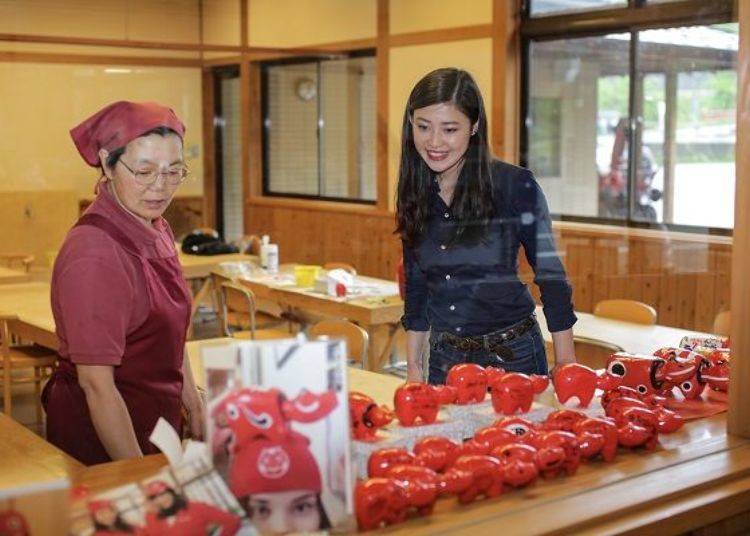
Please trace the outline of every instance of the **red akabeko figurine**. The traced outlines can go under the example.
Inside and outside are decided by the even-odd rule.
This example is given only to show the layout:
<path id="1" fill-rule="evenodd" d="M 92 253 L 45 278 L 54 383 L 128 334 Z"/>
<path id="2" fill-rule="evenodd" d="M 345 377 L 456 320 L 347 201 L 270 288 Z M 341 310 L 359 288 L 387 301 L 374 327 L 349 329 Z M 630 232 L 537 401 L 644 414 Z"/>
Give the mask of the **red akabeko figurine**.
<path id="1" fill-rule="evenodd" d="M 404 485 L 409 506 L 415 509 L 418 515 L 428 515 L 432 512 L 435 502 L 440 496 L 451 495 L 457 495 L 465 491 L 473 483 L 473 473 L 452 467 L 442 475 L 426 467 L 411 465 L 397 465 L 387 471 L 386 476 L 395 480 Z"/>
<path id="2" fill-rule="evenodd" d="M 482 402 L 485 398 L 487 390 L 487 375 L 483 367 L 479 365 L 471 363 L 461 363 L 452 367 L 448 372 L 446 380 L 446 385 L 455 387 L 457 391 L 457 395 L 455 403 L 459 405 L 465 405 Z"/>
<path id="3" fill-rule="evenodd" d="M 678 387 L 686 399 L 694 399 L 700 396 L 705 386 L 705 381 L 701 380 L 700 371 L 706 362 L 702 355 L 687 349 L 671 348 L 663 348 L 656 351 L 654 355 L 665 360 L 665 364 L 657 369 L 655 376 L 656 382 L 664 382 L 663 389 L 668 392 L 674 387 Z"/>
<path id="4" fill-rule="evenodd" d="M 455 401 L 457 393 L 455 387 L 449 386 L 436 386 L 419 382 L 407 382 L 396 389 L 394 396 L 394 406 L 396 415 L 403 426 L 412 426 L 417 423 L 424 424 L 431 424 L 435 422 L 441 405 L 449 404 Z"/>
<path id="5" fill-rule="evenodd" d="M 390 447 L 377 450 L 371 454 L 368 460 L 368 475 L 371 477 L 378 477 L 385 476 L 388 470 L 392 467 L 399 465 L 423 465 L 415 455 L 404 448 L 396 447 Z"/>
<path id="6" fill-rule="evenodd" d="M 633 388 L 642 395 L 651 394 L 658 394 L 662 392 L 663 386 L 662 382 L 657 379 L 657 371 L 665 364 L 665 360 L 659 357 L 618 352 L 609 356 L 606 365 L 607 373 L 620 379 L 622 385 Z"/>
<path id="7" fill-rule="evenodd" d="M 449 467 L 462 452 L 461 445 L 448 438 L 440 436 L 427 436 L 417 441 L 413 447 L 413 451 L 421 463 L 437 472 L 442 472 Z"/>
<path id="8" fill-rule="evenodd" d="M 517 442 L 518 438 L 513 431 L 493 425 L 479 429 L 475 433 L 473 438 L 464 443 L 461 450 L 463 454 L 482 454 L 486 455 L 496 448 L 513 442 Z"/>
<path id="9" fill-rule="evenodd" d="M 491 451 L 491 455 L 499 460 L 503 474 L 503 483 L 513 487 L 521 487 L 531 484 L 538 476 L 539 472 L 537 464 L 537 449 L 527 444 L 519 443 L 509 443 L 504 445 L 497 447 Z"/>
<path id="10" fill-rule="evenodd" d="M 468 503 L 473 501 L 478 497 L 483 496 L 489 498 L 499 496 L 503 491 L 503 471 L 498 459 L 487 455 L 462 455 L 454 463 L 451 468 L 469 472 L 472 476 L 472 484 L 457 496 L 460 503 Z"/>
<path id="11" fill-rule="evenodd" d="M 618 441 L 621 446 L 632 448 L 643 446 L 649 450 L 653 450 L 656 446 L 658 442 L 658 419 L 656 413 L 650 409 L 634 406 L 623 410 L 621 414 L 615 419 L 615 423 L 618 428 Z"/>
<path id="12" fill-rule="evenodd" d="M 392 478 L 377 477 L 357 482 L 355 490 L 355 506 L 358 525 L 361 530 L 373 530 L 385 525 L 389 525 L 402 522 L 407 518 L 409 505 L 406 486 L 401 482 Z"/>
<path id="13" fill-rule="evenodd" d="M 527 413 L 531 408 L 535 395 L 541 394 L 548 386 L 549 380 L 547 376 L 535 375 L 528 375 L 520 373 L 503 373 L 494 375 L 490 384 L 491 399 L 495 412 L 510 415 L 518 413 Z"/>
<path id="14" fill-rule="evenodd" d="M 586 459 L 591 459 L 600 454 L 605 463 L 613 461 L 617 453 L 618 441 L 618 434 L 616 426 L 611 420 L 607 419 L 592 417 L 587 417 L 574 423 L 572 432 L 575 434 L 579 442 L 579 449 L 581 456 Z"/>
<path id="15" fill-rule="evenodd" d="M 515 416 L 517 417 L 507 417 L 500 419 L 493 424 L 493 426 L 511 431 L 516 435 L 516 441 L 526 443 L 531 443 L 532 439 L 539 433 L 537 424 L 524 418 Z"/>
<path id="16" fill-rule="evenodd" d="M 711 389 L 724 392 L 728 391 L 729 384 L 730 366 L 729 368 L 730 356 L 729 351 L 720 349 L 712 352 L 706 357 L 706 363 L 704 368 L 700 372 L 701 379 L 707 382 Z"/>
<path id="17" fill-rule="evenodd" d="M 372 398 L 359 392 L 349 392 L 349 399 L 350 421 L 351 425 L 352 437 L 356 440 L 370 442 L 377 440 L 377 430 L 387 425 L 393 420 L 395 416 L 391 410 L 384 406 L 378 406 Z"/>
<path id="18" fill-rule="evenodd" d="M 545 478 L 553 477 L 563 472 L 572 475 L 576 472 L 580 464 L 580 453 L 578 440 L 573 433 L 555 430 L 538 434 L 534 439 L 533 446 L 538 450 L 538 465 L 541 475 Z"/>
<path id="19" fill-rule="evenodd" d="M 568 363 L 556 368 L 553 375 L 553 382 L 557 398 L 563 404 L 573 397 L 577 397 L 580 407 L 587 407 L 593 398 L 596 388 L 607 390 L 616 388 L 620 383 L 620 379 L 606 372 L 601 375 L 589 367 L 576 363 Z"/>
<path id="20" fill-rule="evenodd" d="M 549 431 L 554 430 L 560 430 L 570 432 L 572 432 L 575 424 L 583 419 L 587 418 L 587 414 L 571 409 L 564 409 L 560 410 L 554 411 L 547 416 L 545 420 L 539 427 Z"/>
<path id="21" fill-rule="evenodd" d="M 288 400 L 279 389 L 259 389 L 246 387 L 230 392 L 214 409 L 212 413 L 220 427 L 229 427 L 232 433 L 232 447 L 236 449 L 256 438 L 264 438 L 283 443 L 291 433 L 290 421 L 307 423 L 315 421 L 325 417 L 337 406 L 336 394 L 330 390 L 318 395 L 303 390 L 296 398 Z"/>

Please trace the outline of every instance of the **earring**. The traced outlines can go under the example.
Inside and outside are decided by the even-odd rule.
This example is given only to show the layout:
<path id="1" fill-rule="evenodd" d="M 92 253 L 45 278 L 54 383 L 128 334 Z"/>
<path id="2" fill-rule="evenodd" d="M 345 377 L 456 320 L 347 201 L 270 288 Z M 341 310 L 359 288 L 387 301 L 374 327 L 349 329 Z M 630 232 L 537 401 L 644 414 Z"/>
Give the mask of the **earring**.
<path id="1" fill-rule="evenodd" d="M 478 126 L 474 126 L 472 129 L 471 134 L 472 136 L 476 134 L 478 130 Z"/>

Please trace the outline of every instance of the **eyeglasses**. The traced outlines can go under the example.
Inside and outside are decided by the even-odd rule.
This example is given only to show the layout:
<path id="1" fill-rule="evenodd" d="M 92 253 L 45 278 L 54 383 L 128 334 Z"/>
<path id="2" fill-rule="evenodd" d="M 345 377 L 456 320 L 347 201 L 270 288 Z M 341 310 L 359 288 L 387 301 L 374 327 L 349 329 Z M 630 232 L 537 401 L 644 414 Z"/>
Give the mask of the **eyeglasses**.
<path id="1" fill-rule="evenodd" d="M 132 169 L 119 158 L 117 163 L 121 163 L 133 176 L 136 182 L 142 186 L 149 186 L 155 183 L 160 176 L 164 176 L 168 185 L 179 185 L 186 179 L 189 173 L 188 168 L 183 166 L 166 170 L 162 172 L 157 169 L 141 170 L 136 171 Z"/>

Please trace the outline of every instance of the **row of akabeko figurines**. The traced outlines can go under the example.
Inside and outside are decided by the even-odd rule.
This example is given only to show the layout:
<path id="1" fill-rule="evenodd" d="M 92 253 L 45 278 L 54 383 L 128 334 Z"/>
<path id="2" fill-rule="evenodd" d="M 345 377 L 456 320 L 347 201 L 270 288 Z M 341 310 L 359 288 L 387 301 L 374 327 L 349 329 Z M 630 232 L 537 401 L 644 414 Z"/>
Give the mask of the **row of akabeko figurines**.
<path id="1" fill-rule="evenodd" d="M 607 392 L 602 401 L 606 417 L 593 417 L 574 409 L 563 409 L 550 413 L 542 423 L 534 423 L 520 416 L 504 417 L 490 426 L 477 430 L 472 438 L 462 444 L 445 437 L 429 436 L 417 441 L 411 451 L 404 448 L 384 448 L 371 453 L 368 462 L 368 478 L 357 482 L 355 493 L 356 516 L 360 529 L 369 530 L 405 521 L 408 517 L 430 515 L 439 496 L 456 496 L 461 505 L 483 498 L 495 497 L 510 489 L 531 485 L 539 476 L 546 478 L 575 474 L 582 460 L 601 459 L 606 462 L 614 460 L 619 447 L 655 449 L 660 433 L 671 433 L 682 427 L 682 420 L 678 414 L 663 407 L 659 395 L 642 395 L 630 387 L 621 386 Z"/>
<path id="2" fill-rule="evenodd" d="M 552 375 L 554 390 L 559 401 L 564 404 L 574 397 L 578 399 L 579 407 L 588 407 L 598 387 L 605 393 L 620 388 L 630 390 L 633 397 L 644 398 L 651 403 L 661 398 L 673 397 L 675 390 L 679 390 L 684 398 L 693 399 L 699 398 L 706 388 L 726 392 L 728 388 L 730 351 L 728 347 L 693 346 L 692 348 L 663 348 L 656 351 L 653 356 L 619 353 L 612 354 L 608 359 L 606 369 L 598 371 L 577 363 L 556 367 Z M 446 384 L 437 386 L 416 382 L 408 382 L 397 388 L 394 394 L 394 412 L 385 406 L 378 406 L 370 396 L 352 391 L 349 396 L 352 437 L 360 441 L 376 441 L 378 429 L 388 425 L 397 417 L 402 427 L 435 423 L 441 406 L 452 404 L 465 405 L 482 403 L 489 392 L 495 412 L 506 415 L 524 414 L 529 411 L 536 395 L 546 390 L 551 379 L 547 376 L 507 372 L 500 368 L 480 366 L 476 364 L 464 363 L 452 367 L 447 376 Z"/>

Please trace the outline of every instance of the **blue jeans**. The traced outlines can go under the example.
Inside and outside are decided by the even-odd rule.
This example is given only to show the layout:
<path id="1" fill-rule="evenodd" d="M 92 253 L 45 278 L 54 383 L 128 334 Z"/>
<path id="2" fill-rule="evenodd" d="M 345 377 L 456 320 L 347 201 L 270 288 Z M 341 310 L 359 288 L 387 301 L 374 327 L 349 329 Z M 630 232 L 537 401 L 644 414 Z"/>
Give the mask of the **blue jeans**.
<path id="1" fill-rule="evenodd" d="M 441 384 L 445 383 L 448 370 L 454 365 L 461 363 L 475 363 L 484 367 L 493 366 L 503 368 L 505 371 L 547 375 L 548 371 L 545 346 L 539 326 L 536 324 L 522 335 L 504 344 L 513 354 L 512 358 L 508 357 L 502 358 L 497 354 L 486 349 L 482 349 L 474 351 L 464 351 L 456 349 L 442 339 L 442 332 L 431 332 L 430 338 L 429 371 L 428 380 L 430 384 Z"/>

